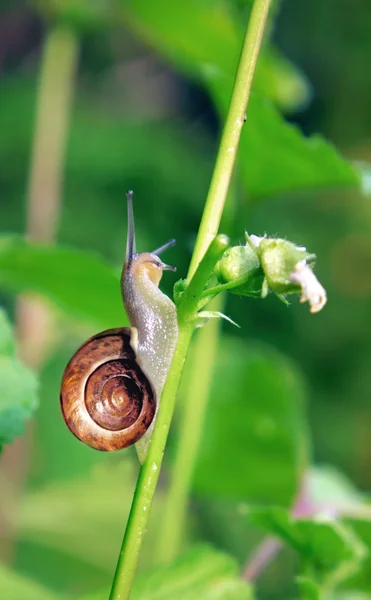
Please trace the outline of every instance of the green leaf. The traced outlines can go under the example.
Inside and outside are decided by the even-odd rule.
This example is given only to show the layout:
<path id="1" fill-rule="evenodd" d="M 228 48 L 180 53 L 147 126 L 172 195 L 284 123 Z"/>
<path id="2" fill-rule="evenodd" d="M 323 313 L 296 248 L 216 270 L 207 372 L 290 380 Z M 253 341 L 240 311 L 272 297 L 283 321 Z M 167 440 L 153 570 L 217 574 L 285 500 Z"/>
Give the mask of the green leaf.
<path id="1" fill-rule="evenodd" d="M 105 455 L 105 459 L 84 476 L 50 483 L 25 494 L 22 501 L 15 525 L 20 540 L 59 550 L 109 572 L 116 561 L 126 517 L 129 512 L 135 485 L 137 466 L 130 460 L 131 454 L 122 454 L 119 456 Z"/>
<path id="2" fill-rule="evenodd" d="M 114 327 L 125 325 L 127 321 L 121 299 L 118 273 L 97 255 L 62 247 L 31 244 L 18 237 L 1 237 L 0 242 L 0 284 L 3 289 L 8 289 L 14 292 L 21 292 L 30 291 L 39 293 L 45 296 L 68 314 L 95 323 L 103 328 Z"/>
<path id="3" fill-rule="evenodd" d="M 247 191 L 255 198 L 284 193 L 300 189 L 355 185 L 360 184 L 360 176 L 354 167 L 343 158 L 331 143 L 319 135 L 306 138 L 296 126 L 284 122 L 282 118 L 272 103 L 258 95 L 252 94 L 248 109 L 248 117 L 241 136 L 239 163 Z"/>
<path id="4" fill-rule="evenodd" d="M 239 153 L 239 161 L 247 192 L 254 198 L 277 194 L 305 188 L 351 185 L 360 184 L 360 176 L 356 169 L 340 156 L 331 145 L 318 136 L 306 139 L 297 128 L 287 124 L 265 94 L 270 93 L 269 85 L 264 85 L 264 70 L 271 80 L 274 53 L 269 51 L 260 55 L 254 87 L 255 92 L 249 102 L 247 120 L 242 132 Z M 221 114 L 225 114 L 228 107 L 237 63 L 242 41 L 242 28 L 227 2 L 207 5 L 194 0 L 181 3 L 170 3 L 166 0 L 160 0 L 155 4 L 150 0 L 129 0 L 122 4 L 124 16 L 135 32 L 181 68 L 206 84 Z"/>
<path id="5" fill-rule="evenodd" d="M 299 520 L 292 519 L 287 511 L 279 507 L 257 509 L 259 508 L 250 509 L 250 518 L 268 532 L 278 538 L 298 552 L 304 564 L 310 564 L 322 573 L 333 571 L 344 563 L 358 565 L 367 553 L 366 547 L 351 527 L 338 520 L 326 520 L 322 517 Z"/>
<path id="6" fill-rule="evenodd" d="M 153 569 L 138 576 L 135 580 L 130 598 L 134 600 L 248 600 L 254 600 L 251 586 L 239 578 L 237 562 L 231 557 L 208 546 L 197 546 L 192 548 L 169 566 Z M 80 600 L 107 600 L 109 590 L 82 597 Z"/>
<path id="7" fill-rule="evenodd" d="M 316 583 L 307 577 L 301 576 L 303 577 L 297 577 L 296 580 L 301 593 L 301 600 L 321 600 L 322 596 L 321 595 L 320 589 Z"/>
<path id="8" fill-rule="evenodd" d="M 303 410 L 304 392 L 302 378 L 292 364 L 277 352 L 265 346 L 251 346 L 247 349 L 245 343 L 224 336 L 215 368 L 202 445 L 194 479 L 194 489 L 197 493 L 220 496 L 249 501 L 274 502 L 285 505 L 290 505 L 296 492 L 301 471 L 306 463 L 306 450 L 308 445 Z"/>
<path id="9" fill-rule="evenodd" d="M 298 67 L 281 54 L 278 49 L 271 45 L 262 50 L 259 60 L 255 75 L 254 84 L 254 89 L 259 91 L 263 95 L 272 99 L 277 106 L 285 112 L 297 111 L 306 107 L 311 99 L 312 91 L 309 81 L 303 73 L 299 71 Z"/>
<path id="10" fill-rule="evenodd" d="M 38 584 L 8 569 L 4 566 L 0 564 L 0 582 L 1 598 L 8 600 L 67 600 L 66 596 L 57 595 L 57 594 L 44 588 Z"/>
<path id="11" fill-rule="evenodd" d="M 166 0 L 158 0 L 155 4 L 148 0 L 121 0 L 122 11 L 125 19 L 134 30 L 161 53 L 184 69 L 199 77 L 216 70 L 225 73 L 233 74 L 238 60 L 242 38 L 242 30 L 233 17 L 227 3 L 206 4 L 197 0 L 190 0 L 185 3 L 173 3 Z"/>
<path id="12" fill-rule="evenodd" d="M 252 594 L 251 587 L 239 579 L 237 562 L 232 558 L 208 547 L 196 547 L 189 551 L 169 567 L 159 568 L 138 577 L 134 585 L 132 594 L 133 600 L 188 600 L 192 598 L 206 600 L 252 600 Z"/>
<path id="13" fill-rule="evenodd" d="M 0 309 L 0 355 L 15 356 L 15 344 L 13 332 L 11 325 L 4 311 Z"/>
<path id="14" fill-rule="evenodd" d="M 359 519 L 355 519 L 346 519 L 345 521 L 356 533 L 368 550 L 368 555 L 361 565 L 361 569 L 355 574 L 351 574 L 345 583 L 344 587 L 349 588 L 347 591 L 349 595 L 351 590 L 358 590 L 359 592 L 370 593 L 371 591 L 371 520 Z M 360 600 L 363 599 L 360 595 Z"/>
<path id="15" fill-rule="evenodd" d="M 36 376 L 16 358 L 13 338 L 10 325 L 7 320 L 4 312 L 0 310 L 0 430 L 0 448 L 5 443 L 11 443 L 15 437 L 23 433 L 25 423 L 31 416 L 37 405 L 37 392 L 38 386 Z"/>
<path id="16" fill-rule="evenodd" d="M 243 38 L 243 26 L 236 14 L 226 2 L 211 3 L 194 0 L 184 3 L 171 3 L 166 0 L 160 0 L 156 5 L 157 11 L 149 0 L 130 0 L 122 4 L 124 18 L 134 30 L 164 56 L 197 78 L 205 79 L 220 72 L 233 78 L 239 56 Z M 309 95 L 308 82 L 295 66 L 281 54 L 277 48 L 270 47 L 262 49 L 257 67 L 254 84 L 256 89 L 273 99 L 276 103 L 286 109 L 298 108 L 307 102 Z"/>
<path id="17" fill-rule="evenodd" d="M 311 504 L 319 511 L 330 509 L 337 514 L 345 516 L 356 515 L 371 518 L 371 507 L 365 495 L 360 492 L 352 482 L 348 480 L 346 476 L 338 470 L 331 466 L 316 466 L 311 468 L 307 475 L 308 491 Z"/>

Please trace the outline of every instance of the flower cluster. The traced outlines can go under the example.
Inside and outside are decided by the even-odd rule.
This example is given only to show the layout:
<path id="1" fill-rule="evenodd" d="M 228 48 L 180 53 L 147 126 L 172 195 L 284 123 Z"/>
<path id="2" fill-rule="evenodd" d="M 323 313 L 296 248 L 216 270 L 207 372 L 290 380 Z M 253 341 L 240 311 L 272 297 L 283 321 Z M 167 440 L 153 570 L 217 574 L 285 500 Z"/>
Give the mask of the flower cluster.
<path id="1" fill-rule="evenodd" d="M 306 248 L 298 246 L 286 240 L 277 238 L 259 237 L 245 233 L 246 245 L 231 247 L 223 255 L 216 267 L 216 275 L 220 284 L 231 284 L 228 288 L 232 293 L 263 298 L 271 291 L 275 293 L 283 300 L 288 293 L 300 293 L 302 302 L 308 301 L 312 313 L 319 312 L 324 306 L 327 300 L 326 291 L 314 275 L 313 268 L 316 256 L 307 252 Z"/>

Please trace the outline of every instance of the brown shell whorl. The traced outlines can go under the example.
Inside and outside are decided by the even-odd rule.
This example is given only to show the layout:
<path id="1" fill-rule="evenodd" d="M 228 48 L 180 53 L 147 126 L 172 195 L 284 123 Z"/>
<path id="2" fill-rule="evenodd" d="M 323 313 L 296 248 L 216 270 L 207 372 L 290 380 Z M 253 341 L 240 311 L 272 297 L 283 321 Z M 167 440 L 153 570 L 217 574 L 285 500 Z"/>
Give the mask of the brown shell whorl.
<path id="1" fill-rule="evenodd" d="M 61 390 L 61 408 L 65 422 L 74 435 L 89 446 L 102 451 L 110 451 L 124 448 L 135 443 L 144 435 L 154 418 L 156 407 L 155 393 L 149 381 L 137 363 L 135 353 L 130 343 L 132 332 L 130 328 L 118 328 L 104 331 L 92 337 L 78 349 L 68 364 L 63 375 Z"/>

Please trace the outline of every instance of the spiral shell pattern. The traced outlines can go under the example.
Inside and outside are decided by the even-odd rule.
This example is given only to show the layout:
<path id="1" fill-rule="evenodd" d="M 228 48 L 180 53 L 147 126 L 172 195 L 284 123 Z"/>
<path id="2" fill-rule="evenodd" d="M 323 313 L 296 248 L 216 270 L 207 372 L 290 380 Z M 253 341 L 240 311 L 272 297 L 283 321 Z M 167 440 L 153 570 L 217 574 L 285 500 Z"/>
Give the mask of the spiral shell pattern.
<path id="1" fill-rule="evenodd" d="M 79 439 L 91 447 L 103 451 L 112 451 L 127 447 L 137 442 L 148 429 L 154 417 L 156 409 L 156 400 L 155 393 L 149 381 L 137 363 L 135 353 L 131 345 L 132 330 L 128 328 L 117 328 L 104 331 L 92 337 L 78 349 L 66 367 L 62 380 L 60 401 L 63 417 L 71 432 Z"/>

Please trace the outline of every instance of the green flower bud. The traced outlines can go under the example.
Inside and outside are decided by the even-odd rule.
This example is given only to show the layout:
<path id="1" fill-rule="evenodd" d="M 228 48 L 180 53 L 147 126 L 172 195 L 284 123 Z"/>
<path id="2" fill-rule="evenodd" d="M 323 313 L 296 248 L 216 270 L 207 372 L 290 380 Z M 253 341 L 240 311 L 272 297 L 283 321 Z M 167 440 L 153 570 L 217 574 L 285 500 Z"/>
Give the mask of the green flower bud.
<path id="1" fill-rule="evenodd" d="M 257 252 L 270 289 L 277 294 L 284 294 L 296 292 L 300 292 L 300 286 L 296 283 L 290 280 L 291 275 L 294 270 L 297 263 L 304 261 L 312 261 L 316 257 L 306 252 L 305 248 L 295 246 L 294 244 L 286 240 L 263 238 L 257 246 Z"/>
<path id="2" fill-rule="evenodd" d="M 266 279 L 269 289 L 278 294 L 301 293 L 301 302 L 309 301 L 311 313 L 320 311 L 327 301 L 326 292 L 313 273 L 311 266 L 315 260 L 315 255 L 308 253 L 305 248 L 297 246 L 289 241 L 281 239 L 259 238 L 255 236 L 251 236 L 250 241 L 256 248 Z"/>
<path id="3" fill-rule="evenodd" d="M 315 260 L 315 255 L 308 253 L 304 247 L 300 247 L 284 239 L 263 238 L 253 235 L 249 236 L 246 232 L 246 245 L 232 247 L 226 250 L 216 266 L 215 273 L 219 282 L 232 293 L 259 298 L 264 298 L 271 291 L 278 295 L 281 300 L 286 302 L 284 295 L 292 293 L 301 293 L 301 302 L 309 301 L 311 313 L 319 312 L 327 302 L 326 292 L 313 273 L 312 267 Z"/>
<path id="4" fill-rule="evenodd" d="M 217 264 L 215 269 L 215 273 L 219 282 L 223 284 L 236 282 L 236 286 L 230 288 L 230 292 L 235 294 L 256 297 L 261 297 L 264 278 L 264 274 L 262 270 L 257 252 L 251 245 L 237 246 L 227 249 Z"/>

